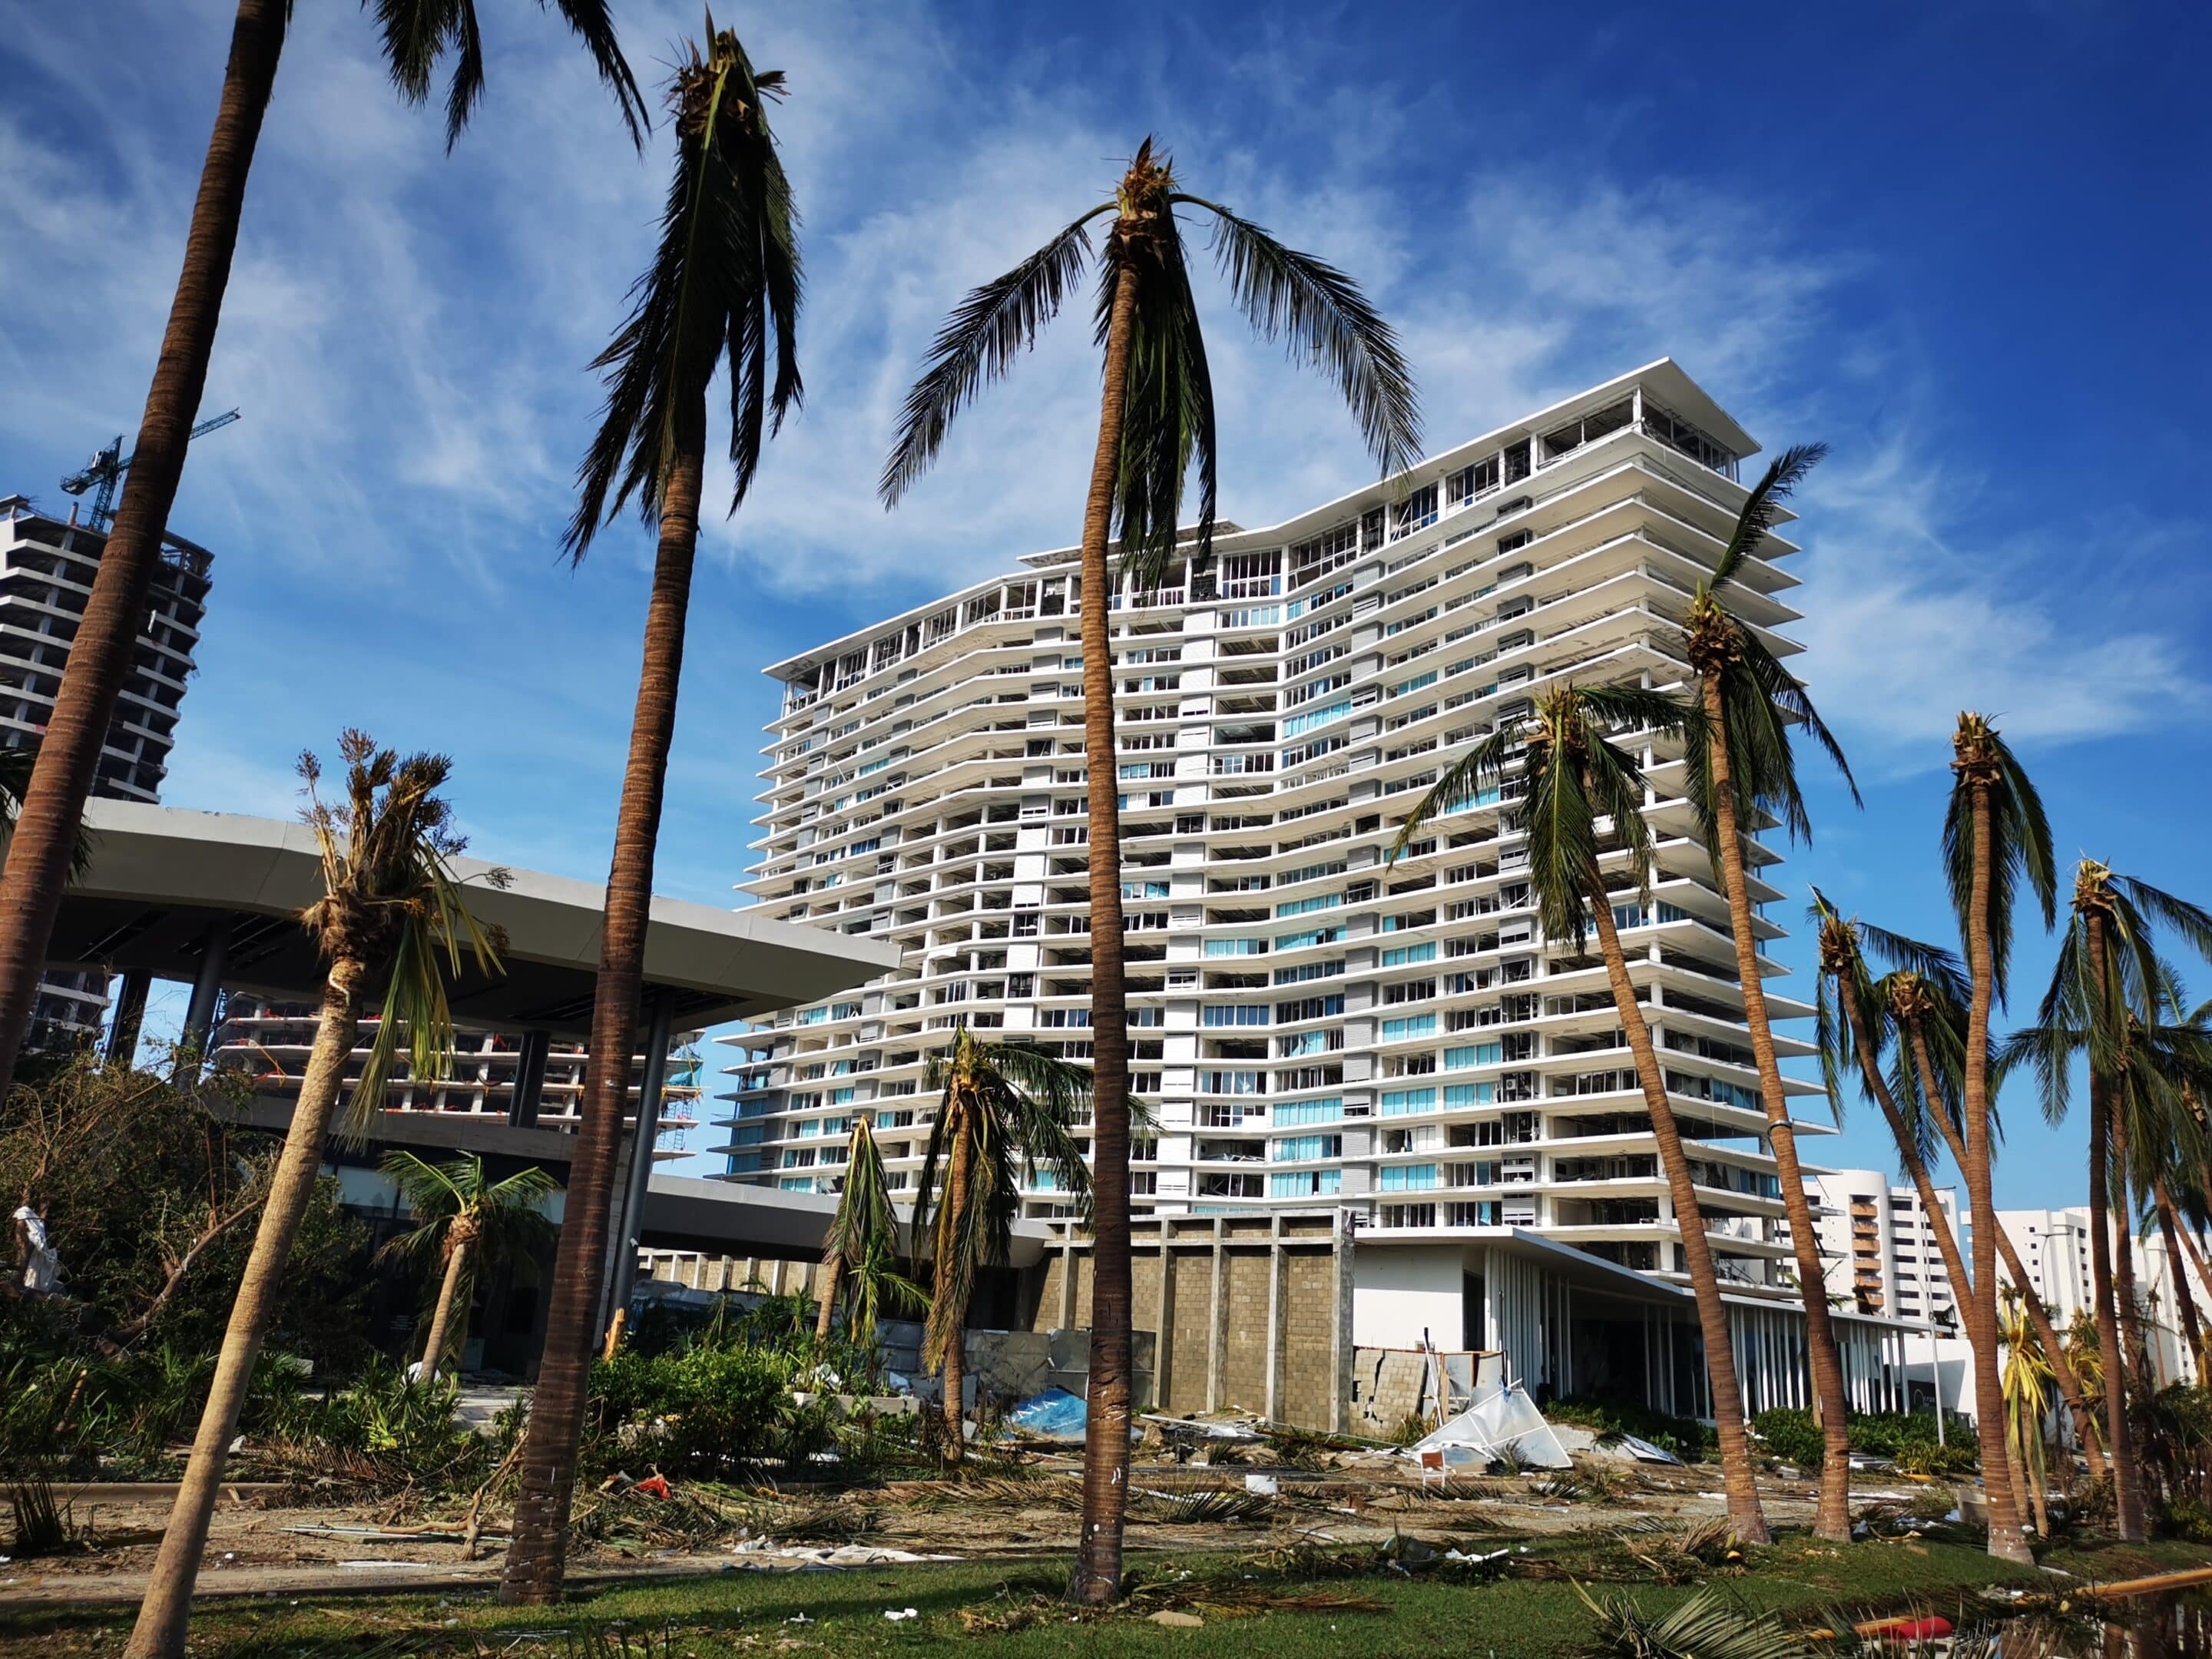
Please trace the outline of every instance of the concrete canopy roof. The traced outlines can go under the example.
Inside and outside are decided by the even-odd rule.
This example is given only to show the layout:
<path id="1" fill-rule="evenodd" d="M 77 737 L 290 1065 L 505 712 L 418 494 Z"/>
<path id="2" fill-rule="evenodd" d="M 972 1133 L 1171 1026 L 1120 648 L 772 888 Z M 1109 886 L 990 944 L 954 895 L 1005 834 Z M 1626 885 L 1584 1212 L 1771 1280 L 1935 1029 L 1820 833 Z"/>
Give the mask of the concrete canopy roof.
<path id="1" fill-rule="evenodd" d="M 318 843 L 305 823 L 95 799 L 87 805 L 91 867 L 67 891 L 49 953 L 52 963 L 191 981 L 196 976 L 212 930 L 228 921 L 232 929 L 222 985 L 289 1000 L 319 999 L 322 974 L 314 950 L 295 917 L 322 890 Z M 672 992 L 677 1025 L 690 1029 L 762 1015 L 854 986 L 898 964 L 902 952 L 890 942 L 824 932 L 764 915 L 654 896 L 644 966 L 647 989 Z M 469 884 L 474 913 L 507 933 L 505 975 L 486 977 L 465 964 L 451 993 L 453 1016 L 462 1025 L 506 1030 L 544 1029 L 562 1037 L 587 1036 L 601 933 L 604 887 L 541 872 L 511 868 L 512 885 L 498 890 L 483 880 L 494 864 L 465 855 L 455 867 Z"/>

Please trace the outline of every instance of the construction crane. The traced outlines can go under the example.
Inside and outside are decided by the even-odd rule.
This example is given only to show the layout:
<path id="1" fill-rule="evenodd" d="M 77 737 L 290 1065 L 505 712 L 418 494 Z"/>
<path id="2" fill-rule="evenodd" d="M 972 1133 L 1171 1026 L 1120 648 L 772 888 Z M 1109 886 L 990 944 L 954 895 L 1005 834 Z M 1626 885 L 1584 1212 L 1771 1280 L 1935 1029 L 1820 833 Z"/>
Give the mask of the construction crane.
<path id="1" fill-rule="evenodd" d="M 88 521 L 92 528 L 105 532 L 112 521 L 116 496 L 123 476 L 136 459 L 135 453 L 127 459 L 122 456 L 123 435 L 118 434 L 112 442 L 96 453 L 85 469 L 62 480 L 60 488 L 74 496 L 94 492 Z M 240 411 L 236 408 L 194 426 L 188 437 L 192 441 L 241 419 Z"/>

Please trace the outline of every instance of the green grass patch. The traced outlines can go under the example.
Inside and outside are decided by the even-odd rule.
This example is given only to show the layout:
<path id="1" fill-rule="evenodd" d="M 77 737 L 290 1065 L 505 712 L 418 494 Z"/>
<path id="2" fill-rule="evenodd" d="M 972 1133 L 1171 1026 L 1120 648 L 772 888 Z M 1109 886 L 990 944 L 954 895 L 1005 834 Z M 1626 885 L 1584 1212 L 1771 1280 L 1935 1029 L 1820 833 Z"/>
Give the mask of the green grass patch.
<path id="1" fill-rule="evenodd" d="M 1568 1577 L 1620 1570 L 1619 1546 L 1587 1534 L 1532 1540 L 1514 1570 L 1558 1575 L 1477 1582 L 1370 1571 L 1289 1577 L 1260 1562 L 1209 1556 L 1145 1559 L 1142 1577 L 1158 1595 L 1187 1597 L 1205 1621 L 1201 1628 L 1170 1627 L 1126 1616 L 1078 1622 L 1049 1604 L 1066 1582 L 1063 1563 L 970 1564 L 813 1574 L 723 1573 L 597 1590 L 555 1608 L 502 1608 L 486 1595 L 374 1598 L 332 1597 L 210 1604 L 194 1622 L 195 1659 L 259 1659 L 259 1656 L 515 1653 L 572 1659 L 612 1627 L 651 1641 L 653 1659 L 711 1659 L 742 1652 L 819 1653 L 857 1659 L 966 1651 L 969 1659 L 1102 1659 L 1173 1652 L 1194 1659 L 1333 1659 L 1348 1650 L 1378 1655 L 1540 1659 L 1573 1654 L 1588 1636 L 1590 1619 Z M 1808 1620 L 1920 1606 L 1947 1611 L 1983 1585 L 2063 1583 L 1996 1563 L 1975 1547 L 1938 1541 L 1827 1546 L 1792 1536 L 1707 1579 L 1753 1607 Z M 116 1652 L 130 1622 L 128 1610 L 0 1613 L 0 1654 L 58 1659 Z M 2057 1563 L 2079 1577 L 2108 1578 L 2212 1561 L 2202 1547 L 2159 1545 L 2124 1551 L 2066 1552 Z M 1678 1604 L 1695 1589 L 1615 1581 L 1605 1586 L 1658 1612 Z M 1241 1611 L 1228 1604 L 1279 1595 L 1326 1598 L 1334 1605 L 1299 1611 Z M 892 1622 L 884 1613 L 910 1607 L 921 1616 Z"/>

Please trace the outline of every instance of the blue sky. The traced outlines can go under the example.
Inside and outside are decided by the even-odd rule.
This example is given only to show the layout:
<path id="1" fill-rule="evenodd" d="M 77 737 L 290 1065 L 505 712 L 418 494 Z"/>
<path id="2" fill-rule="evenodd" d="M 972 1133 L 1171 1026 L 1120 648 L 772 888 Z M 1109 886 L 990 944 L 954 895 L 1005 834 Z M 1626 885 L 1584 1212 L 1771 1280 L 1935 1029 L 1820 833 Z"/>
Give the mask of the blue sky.
<path id="1" fill-rule="evenodd" d="M 2212 159 L 2200 118 L 2212 27 L 2201 7 L 2079 3 L 1772 8 L 1041 7 L 824 3 L 720 11 L 793 86 L 779 120 L 805 217 L 811 294 L 800 340 L 810 396 L 741 515 L 712 528 L 702 561 L 658 887 L 720 903 L 745 867 L 768 661 L 1076 534 L 1096 378 L 1079 314 L 962 426 L 938 472 L 888 520 L 869 493 L 905 385 L 941 311 L 1100 197 L 1139 138 L 1157 132 L 1188 182 L 1356 274 L 1404 331 L 1437 448 L 1638 362 L 1671 354 L 1770 447 L 1820 436 L 1834 453 L 1803 496 L 1805 672 L 1859 769 L 1864 812 L 1820 781 L 1814 843 L 1787 867 L 1875 921 L 1936 938 L 1949 932 L 1935 861 L 1951 720 L 1962 705 L 1995 710 L 2047 794 L 2059 845 L 2200 897 L 2207 795 L 2206 503 Z M 602 880 L 635 678 L 648 540 L 625 522 L 572 575 L 556 551 L 598 391 L 586 373 L 647 252 L 665 174 L 665 135 L 639 161 L 580 52 L 537 5 L 481 0 L 490 69 L 486 104 L 450 159 L 436 118 L 392 96 L 358 8 L 301 6 L 263 143 L 207 403 L 246 417 L 196 450 L 173 524 L 219 553 L 215 601 L 167 789 L 177 805 L 289 812 L 291 757 L 349 725 L 456 755 L 458 805 L 483 854 Z M 221 0 L 58 7 L 1 0 L 0 485 L 65 507 L 52 481 L 137 419 L 228 41 Z M 1364 480 L 1366 464 L 1340 411 L 1239 329 L 1210 289 L 1228 515 L 1264 523 Z M 2026 1099 L 2008 1102 L 2002 1202 L 2078 1201 L 2084 1188 L 2079 1127 L 2048 1132 Z M 699 17 L 690 7 L 616 1 L 640 76 L 657 81 Z M 1885 1165 L 1877 1122 L 1863 1110 L 1834 1160 Z M 2029 929 L 2015 980 L 2036 985 L 2050 953 Z"/>

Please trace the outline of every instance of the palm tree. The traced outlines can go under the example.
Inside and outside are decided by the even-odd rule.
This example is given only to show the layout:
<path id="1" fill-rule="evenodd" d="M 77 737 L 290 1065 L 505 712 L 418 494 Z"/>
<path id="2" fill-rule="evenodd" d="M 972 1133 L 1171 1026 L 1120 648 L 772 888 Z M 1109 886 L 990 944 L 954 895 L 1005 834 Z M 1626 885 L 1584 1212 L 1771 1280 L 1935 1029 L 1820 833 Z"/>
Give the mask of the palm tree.
<path id="1" fill-rule="evenodd" d="M 404 1041 L 412 1076 L 437 1078 L 453 1044 L 446 979 L 460 972 L 465 950 L 477 972 L 498 972 L 503 942 L 474 919 L 452 862 L 465 844 L 453 830 L 451 807 L 438 793 L 451 772 L 447 757 L 421 753 L 403 759 L 350 729 L 339 740 L 347 777 L 344 801 L 327 806 L 316 793 L 321 768 L 311 753 L 298 763 L 309 801 L 304 815 L 320 844 L 325 893 L 300 916 L 327 965 L 318 1029 L 229 1320 L 192 1448 L 127 1651 L 131 1659 L 181 1659 L 196 1575 L 252 1373 L 276 1310 L 290 1248 L 319 1174 L 323 1151 L 373 976 L 386 975 L 380 1015 L 340 1132 L 358 1133 L 378 1104 Z M 503 887 L 507 872 L 493 870 L 486 883 Z"/>
<path id="2" fill-rule="evenodd" d="M 2203 1143 L 2184 1094 L 2212 1075 L 2199 1061 L 2212 1060 L 2203 1033 L 2160 1023 L 2160 1012 L 2177 1000 L 2174 975 L 2155 952 L 2154 929 L 2174 932 L 2198 955 L 2212 962 L 2212 914 L 2086 857 L 2077 867 L 2068 924 L 2036 1027 L 2014 1034 L 2008 1059 L 2032 1059 L 2040 1079 L 2045 1113 L 2055 1120 L 2066 1111 L 2071 1059 L 2085 1055 L 2088 1076 L 2092 1297 L 2098 1325 L 2118 1529 L 2124 1541 L 2140 1541 L 2146 1534 L 2141 1467 L 2126 1414 L 2127 1378 L 2141 1368 L 2128 1357 L 2142 1353 L 2130 1237 L 2111 1222 L 2116 1196 L 2123 1222 L 2132 1217 L 2133 1146 Z"/>
<path id="3" fill-rule="evenodd" d="M 1823 445 L 1793 446 L 1775 459 L 1749 493 L 1722 555 L 1691 599 L 1682 629 L 1705 720 L 1705 742 L 1688 757 L 1693 794 L 1730 921 L 1747 1021 L 1801 1285 L 1820 1286 L 1826 1275 L 1774 1044 L 1745 860 L 1745 841 L 1764 811 L 1774 811 L 1793 838 L 1809 837 L 1809 823 L 1796 778 L 1792 728 L 1809 735 L 1836 764 L 1857 799 L 1847 763 L 1801 683 L 1779 663 L 1756 629 L 1735 614 L 1746 561 L 1757 556 L 1796 487 L 1826 453 Z M 1833 1543 L 1849 1540 L 1849 1402 L 1828 1306 L 1822 1295 L 1804 1297 L 1813 1395 L 1824 1434 L 1823 1465 L 1814 1522 L 1815 1535 Z"/>
<path id="4" fill-rule="evenodd" d="M 2055 917 L 2055 882 L 2048 821 L 2038 794 L 1996 729 L 1979 714 L 1962 713 L 1954 736 L 1954 785 L 1947 810 L 1942 843 L 1953 902 L 1965 942 L 1970 983 L 1960 1081 L 1963 1152 L 1960 1170 L 1968 1191 L 1974 1284 L 1986 1291 L 1996 1285 L 1997 1223 L 1992 1197 L 1990 1018 L 1993 1003 L 2004 1000 L 2015 895 L 2025 878 L 2050 924 Z M 2032 1559 L 2011 1499 L 2002 1427 L 2002 1382 L 1993 1367 L 1977 1364 L 1975 1379 L 1977 1425 L 1990 1511 L 1990 1553 L 2024 1564 Z M 1996 1352 L 1996 1298 L 1984 1293 L 1967 1304 L 1976 1353 Z"/>
<path id="5" fill-rule="evenodd" d="M 433 1165 L 410 1152 L 390 1153 L 380 1168 L 397 1184 L 416 1226 L 382 1246 L 380 1257 L 406 1261 L 437 1276 L 439 1287 L 422 1355 L 422 1380 L 434 1381 L 449 1351 L 459 1344 L 478 1274 L 541 1248 L 556 1233 L 543 1206 L 544 1201 L 560 1188 L 544 1170 L 531 1166 L 495 1182 L 488 1178 L 481 1157 L 469 1153 L 442 1165 Z"/>
<path id="6" fill-rule="evenodd" d="M 709 384 L 727 354 L 735 511 L 756 477 L 763 443 L 801 398 L 793 333 L 801 298 L 797 217 L 765 106 L 783 92 L 781 71 L 756 72 L 736 34 L 724 29 L 675 70 L 671 97 L 678 151 L 655 260 L 634 287 L 631 315 L 594 366 L 605 371 L 609 392 L 603 423 L 580 471 L 580 500 L 566 536 L 571 558 L 580 562 L 598 531 L 633 497 L 659 534 L 639 682 L 606 897 L 586 1084 L 509 1552 L 500 1594 L 507 1603 L 549 1601 L 562 1592 L 569 1511 L 607 1234 L 609 1204 L 635 1042 L 655 846 L 673 731 L 703 484 Z"/>
<path id="7" fill-rule="evenodd" d="M 826 1274 L 820 1294 L 816 1334 L 817 1342 L 828 1340 L 842 1290 L 865 1289 L 864 1297 L 856 1302 L 851 1328 L 856 1346 L 872 1345 L 877 1302 L 884 1288 L 879 1269 L 895 1257 L 897 1224 L 880 1150 L 873 1138 L 870 1115 L 863 1109 L 855 1113 L 851 1125 L 838 1206 L 828 1230 L 823 1261 Z"/>
<path id="8" fill-rule="evenodd" d="M 293 10 L 293 0 L 238 0 L 227 67 L 190 222 L 185 254 L 130 466 L 39 751 L 17 828 L 0 870 L 0 1097 L 9 1090 L 30 1019 L 83 815 L 120 692 L 130 675 L 215 343 L 254 154 Z M 484 78 L 473 0 L 377 0 L 387 61 L 402 93 L 420 102 L 438 61 L 449 48 L 458 54 L 448 109 L 448 145 L 466 119 Z M 642 102 L 616 41 L 605 0 L 555 0 L 556 8 L 585 44 L 616 96 L 634 137 L 641 139 Z"/>
<path id="9" fill-rule="evenodd" d="M 1009 1260 L 1022 1183 L 1042 1163 L 1079 1205 L 1091 1200 L 1094 1189 L 1083 1148 L 1073 1132 L 1095 1099 L 1092 1073 L 1039 1046 L 1017 1041 L 982 1042 L 963 1024 L 956 1028 L 951 1045 L 931 1056 L 923 1086 L 942 1095 L 920 1172 L 913 1221 L 917 1257 L 926 1235 L 933 1281 L 921 1358 L 942 1376 L 945 1459 L 957 1463 L 964 1449 L 964 1325 L 977 1273 Z"/>
<path id="10" fill-rule="evenodd" d="M 1115 592 L 1108 544 L 1118 538 L 1121 575 L 1139 593 L 1157 587 L 1182 539 L 1178 523 L 1186 474 L 1195 459 L 1201 498 L 1189 556 L 1210 557 L 1216 505 L 1216 424 L 1212 387 L 1176 209 L 1210 216 L 1214 253 L 1238 306 L 1263 337 L 1286 340 L 1294 360 L 1321 368 L 1337 383 L 1386 476 L 1414 459 L 1419 445 L 1416 394 L 1393 331 L 1351 279 L 1327 263 L 1283 246 L 1259 226 L 1177 188 L 1171 165 L 1146 139 L 1109 202 L 1091 208 L 1012 270 L 969 294 L 939 331 L 923 373 L 910 392 L 879 491 L 891 507 L 931 465 L 956 414 L 1033 344 L 1078 282 L 1091 255 L 1091 222 L 1110 215 L 1094 315 L 1103 356 L 1101 410 L 1080 545 L 1081 640 L 1085 724 L 1096 1108 L 1093 1298 L 1081 1540 L 1070 1597 L 1101 1604 L 1120 1595 L 1133 1384 L 1128 1197 L 1128 1042 L 1123 972 L 1120 842 L 1109 619 Z"/>
<path id="11" fill-rule="evenodd" d="M 2052 1361 L 2037 1337 L 2014 1285 L 2001 1285 L 2002 1308 L 1999 1324 L 2005 1347 L 2002 1381 L 2009 1453 L 2017 1480 L 2025 1482 L 2038 1533 L 2047 1537 L 2050 1530 L 2045 1490 L 2047 1480 L 2042 1426 L 2048 1409 L 2054 1372 Z"/>
<path id="12" fill-rule="evenodd" d="M 1640 896 L 1650 895 L 1652 836 L 1643 810 L 1645 786 L 1638 762 L 1607 734 L 1639 730 L 1682 738 L 1692 748 L 1703 738 L 1701 711 L 1662 694 L 1636 688 L 1561 685 L 1547 692 L 1528 720 L 1504 723 L 1449 767 L 1402 823 L 1389 854 L 1394 863 L 1420 828 L 1437 817 L 1458 810 L 1518 761 L 1525 789 L 1521 817 L 1528 830 L 1528 878 L 1546 938 L 1581 946 L 1594 922 L 1615 1005 L 1636 1067 L 1666 1179 L 1699 1318 L 1730 1520 L 1740 1538 L 1757 1543 L 1769 1537 L 1755 1484 L 1727 1308 L 1723 1302 L 1704 1216 L 1662 1069 L 1620 943 L 1601 860 L 1620 850 Z"/>
<path id="13" fill-rule="evenodd" d="M 1959 1126 L 1966 1024 L 1970 993 L 1966 976 L 1948 951 L 1931 971 L 1924 975 L 1908 966 L 1895 968 L 1871 986 L 1871 998 L 1896 1029 L 1898 1052 L 1893 1087 L 1908 1122 L 1939 1137 L 1962 1172 L 1968 1155 Z M 2095 1420 L 2095 1394 L 2080 1378 L 2008 1232 L 1999 1227 L 1995 1244 L 2003 1273 L 2022 1298 L 2025 1314 L 2051 1360 L 2058 1388 L 2075 1420 L 2077 1437 L 2093 1477 L 2108 1471 Z M 1962 1279 L 1961 1306 L 1974 1287 Z"/>

